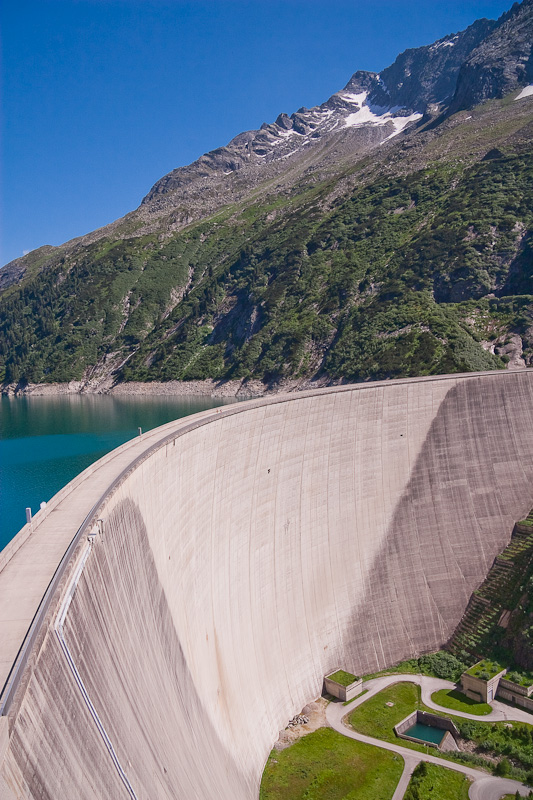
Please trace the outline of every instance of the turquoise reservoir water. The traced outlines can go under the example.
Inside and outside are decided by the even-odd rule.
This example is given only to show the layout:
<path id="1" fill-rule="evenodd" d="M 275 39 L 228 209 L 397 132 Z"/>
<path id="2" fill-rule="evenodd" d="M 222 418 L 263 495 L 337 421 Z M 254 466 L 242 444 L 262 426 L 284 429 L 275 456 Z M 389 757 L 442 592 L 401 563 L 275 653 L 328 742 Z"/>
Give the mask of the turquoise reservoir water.
<path id="1" fill-rule="evenodd" d="M 31 507 L 34 514 L 42 501 L 47 501 L 69 481 L 90 464 L 114 448 L 138 434 L 138 427 L 148 430 L 175 419 L 232 401 L 212 398 L 124 397 L 66 395 L 59 397 L 0 397 L 0 551 L 25 523 L 25 507 Z"/>
<path id="2" fill-rule="evenodd" d="M 425 725 L 421 723 L 417 723 L 403 733 L 406 735 L 431 743 L 439 745 L 445 733 L 445 731 L 441 729 Z"/>

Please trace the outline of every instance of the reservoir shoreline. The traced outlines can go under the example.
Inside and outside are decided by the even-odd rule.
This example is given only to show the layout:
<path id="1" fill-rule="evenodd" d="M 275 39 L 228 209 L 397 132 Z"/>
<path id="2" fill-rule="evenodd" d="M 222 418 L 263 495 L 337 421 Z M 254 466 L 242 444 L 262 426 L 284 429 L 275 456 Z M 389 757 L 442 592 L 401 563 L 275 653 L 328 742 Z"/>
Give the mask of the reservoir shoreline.
<path id="1" fill-rule="evenodd" d="M 54 396 L 83 394 L 88 395 L 131 396 L 169 396 L 180 397 L 190 396 L 251 398 L 290 392 L 297 392 L 337 385 L 338 384 L 325 378 L 313 381 L 307 380 L 287 380 L 265 385 L 261 380 L 229 380 L 225 381 L 207 380 L 154 382 L 133 382 L 113 383 L 109 381 L 72 381 L 67 383 L 29 384 L 22 386 L 15 384 L 5 384 L 0 386 L 0 394 L 7 396 Z"/>
<path id="2" fill-rule="evenodd" d="M 115 381 L 109 376 L 100 379 L 89 379 L 59 383 L 0 384 L 0 396 L 22 397 L 27 396 L 102 395 L 118 397 L 135 396 L 201 397 L 251 399 L 265 396 L 307 391 L 359 383 L 343 379 L 333 380 L 326 375 L 316 379 L 285 379 L 264 384 L 260 379 L 218 380 L 211 379 L 184 381 L 179 380 L 138 382 L 134 381 L 123 382 Z M 506 369 L 488 371 L 484 373 L 455 373 L 454 377 L 470 376 L 495 372 L 523 371 L 527 368 L 508 365 Z M 388 384 L 390 380 L 401 381 L 410 380 L 405 378 L 397 378 L 377 381 L 362 381 L 363 384 Z M 451 376 L 433 375 L 424 378 L 437 379 Z"/>

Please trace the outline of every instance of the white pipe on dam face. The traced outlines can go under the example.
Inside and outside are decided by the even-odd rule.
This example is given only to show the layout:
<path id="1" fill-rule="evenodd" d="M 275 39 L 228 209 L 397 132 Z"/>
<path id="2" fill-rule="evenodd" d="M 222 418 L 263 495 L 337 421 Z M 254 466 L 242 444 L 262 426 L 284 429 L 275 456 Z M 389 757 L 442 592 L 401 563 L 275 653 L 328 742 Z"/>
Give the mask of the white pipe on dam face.
<path id="1" fill-rule="evenodd" d="M 49 503 L 43 526 L 76 505 L 79 516 L 64 521 L 41 571 L 31 561 L 39 554 L 39 524 L 0 572 L 0 603 L 12 613 L 0 612 L 0 643 L 12 632 L 11 664 L 33 615 L 31 602 L 22 607 L 17 626 L 13 608 L 25 591 L 16 577 L 31 569 L 46 585 L 81 521 L 91 508 L 106 524 L 82 570 L 62 627 L 72 660 L 136 798 L 256 798 L 265 756 L 289 718 L 321 692 L 323 675 L 339 664 L 358 675 L 441 646 L 452 633 L 472 593 L 510 537 L 513 524 L 533 507 L 533 370 L 367 384 L 254 401 L 171 423 L 104 461 L 56 505 Z M 8 709 L 9 739 L 0 769 L 0 797 L 13 798 L 118 798 L 129 795 L 52 628 L 81 548 L 81 541 L 54 593 Z M 99 505 L 97 499 L 131 461 L 145 451 L 147 455 L 120 479 Z"/>

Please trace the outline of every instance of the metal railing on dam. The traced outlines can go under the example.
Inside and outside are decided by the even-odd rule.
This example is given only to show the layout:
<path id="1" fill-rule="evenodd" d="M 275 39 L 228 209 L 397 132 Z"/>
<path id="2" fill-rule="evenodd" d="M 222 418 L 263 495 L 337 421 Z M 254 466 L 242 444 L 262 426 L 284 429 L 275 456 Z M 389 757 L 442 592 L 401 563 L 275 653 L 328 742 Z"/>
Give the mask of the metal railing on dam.
<path id="1" fill-rule="evenodd" d="M 456 626 L 472 593 L 509 537 L 514 523 L 533 506 L 533 371 L 511 371 L 356 385 L 257 400 L 207 412 L 165 426 L 114 451 L 69 484 L 0 561 L 0 706 L 0 797 L 159 798 L 255 798 L 263 764 L 280 727 L 320 691 L 323 675 L 340 663 L 358 675 L 442 645 Z"/>

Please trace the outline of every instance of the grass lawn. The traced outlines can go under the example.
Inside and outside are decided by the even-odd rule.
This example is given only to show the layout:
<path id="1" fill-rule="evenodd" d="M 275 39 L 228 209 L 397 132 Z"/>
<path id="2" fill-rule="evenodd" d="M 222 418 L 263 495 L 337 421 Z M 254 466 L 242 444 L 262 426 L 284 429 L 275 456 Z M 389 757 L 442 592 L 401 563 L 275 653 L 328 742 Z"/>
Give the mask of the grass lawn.
<path id="1" fill-rule="evenodd" d="M 404 682 L 391 685 L 366 701 L 360 706 L 352 711 L 348 718 L 350 725 L 358 732 L 390 742 L 404 746 L 413 745 L 413 749 L 426 752 L 425 746 L 398 739 L 393 729 L 398 723 L 418 707 L 423 708 L 420 699 L 420 688 L 417 684 Z M 386 702 L 395 703 L 392 707 L 387 707 Z M 431 748 L 432 755 L 435 748 Z"/>
<path id="2" fill-rule="evenodd" d="M 272 750 L 263 773 L 259 800 L 390 800 L 402 773 L 404 764 L 400 756 L 347 738 L 329 728 L 322 728 L 301 738 L 291 746 L 281 751 Z"/>
<path id="3" fill-rule="evenodd" d="M 470 785 L 470 781 L 465 775 L 446 768 L 427 763 L 421 772 L 418 767 L 413 775 L 404 796 L 404 800 L 410 800 L 414 797 L 418 800 L 468 800 L 468 789 Z"/>
<path id="4" fill-rule="evenodd" d="M 507 794 L 502 797 L 501 800 L 516 800 L 516 793 L 512 794 Z M 533 793 L 529 796 L 533 797 Z M 523 798 L 522 794 L 521 796 L 520 794 L 521 799 Z"/>
<path id="5" fill-rule="evenodd" d="M 349 705 L 360 698 L 365 694 L 368 693 L 368 689 L 364 689 L 360 694 L 350 700 L 343 702 L 343 706 L 347 706 Z"/>
<path id="6" fill-rule="evenodd" d="M 490 713 L 493 710 L 489 704 L 476 702 L 457 690 L 448 690 L 444 689 L 433 693 L 431 696 L 432 701 L 439 705 L 449 709 L 471 714 L 482 716 Z"/>
<path id="7" fill-rule="evenodd" d="M 328 676 L 329 680 L 346 687 L 358 680 L 357 676 L 343 670 L 339 670 L 334 673 Z"/>
<path id="8" fill-rule="evenodd" d="M 512 794 L 507 794 L 503 796 L 500 800 L 516 800 L 516 793 Z M 526 797 L 531 798 L 533 798 L 533 794 L 531 791 L 527 796 L 521 795 L 520 796 L 521 800 Z"/>
<path id="9" fill-rule="evenodd" d="M 472 676 L 481 678 L 485 680 L 489 680 L 503 670 L 502 666 L 498 663 L 487 659 L 482 660 L 467 670 L 467 674 Z"/>
<path id="10" fill-rule="evenodd" d="M 420 700 L 420 686 L 409 683 L 398 683 L 384 689 L 347 715 L 349 723 L 356 731 L 421 752 L 428 752 L 440 758 L 466 763 L 477 768 L 490 769 L 490 764 L 485 761 L 482 754 L 440 753 L 436 748 L 426 749 L 425 745 L 398 739 L 394 732 L 394 726 L 417 708 L 450 718 L 460 729 L 465 737 L 474 741 L 478 744 L 486 744 L 482 751 L 493 753 L 497 756 L 509 756 L 516 764 L 509 777 L 523 779 L 523 772 L 532 769 L 532 756 L 533 726 L 517 722 L 508 723 L 467 720 L 427 708 Z M 395 703 L 392 707 L 387 707 L 386 702 Z"/>

